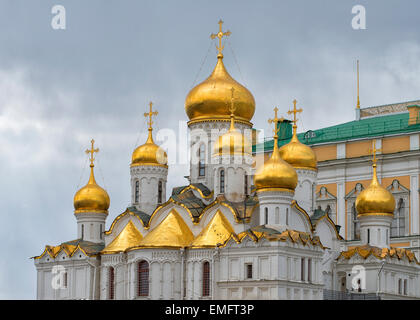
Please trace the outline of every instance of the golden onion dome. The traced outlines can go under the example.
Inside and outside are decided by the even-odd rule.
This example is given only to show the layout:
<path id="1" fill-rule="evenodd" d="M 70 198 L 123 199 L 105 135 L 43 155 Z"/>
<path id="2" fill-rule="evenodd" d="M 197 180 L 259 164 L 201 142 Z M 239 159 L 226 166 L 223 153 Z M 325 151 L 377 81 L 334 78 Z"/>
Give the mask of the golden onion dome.
<path id="1" fill-rule="evenodd" d="M 230 130 L 224 134 L 219 136 L 214 145 L 213 155 L 237 155 L 252 154 L 252 145 L 250 141 L 235 127 L 235 116 L 232 111 L 231 116 Z M 232 88 L 232 93 L 234 91 Z"/>
<path id="2" fill-rule="evenodd" d="M 257 169 L 254 178 L 254 183 L 256 187 L 257 191 L 262 191 L 265 189 L 269 189 L 282 190 L 294 192 L 298 182 L 297 174 L 294 168 L 289 164 L 281 158 L 278 147 L 278 138 L 277 133 L 274 137 L 274 145 L 273 152 L 270 158 L 264 164 L 264 165 Z"/>
<path id="3" fill-rule="evenodd" d="M 249 123 L 253 116 L 255 111 L 255 101 L 253 96 L 250 91 L 231 77 L 227 71 L 223 63 L 223 55 L 219 52 L 217 64 L 211 75 L 205 80 L 193 88 L 188 94 L 185 101 L 185 110 L 191 122 L 192 121 L 221 120 L 229 121 L 230 112 L 226 109 L 226 105 L 230 103 L 230 96 L 231 88 L 234 88 L 237 96 L 235 104 L 237 108 L 235 113 L 237 121 Z"/>
<path id="4" fill-rule="evenodd" d="M 132 155 L 132 159 L 131 166 L 155 165 L 167 167 L 167 155 L 164 150 L 154 143 L 152 135 L 152 128 L 149 128 L 149 134 L 146 143 L 140 146 L 135 149 Z"/>
<path id="5" fill-rule="evenodd" d="M 369 187 L 360 192 L 356 199 L 356 208 L 358 215 L 388 215 L 392 216 L 395 208 L 395 200 L 392 194 L 387 190 L 379 184 L 377 177 L 376 162 L 373 165 L 373 176 L 372 181 Z"/>
<path id="6" fill-rule="evenodd" d="M 317 161 L 315 153 L 312 148 L 300 142 L 297 137 L 296 130 L 296 124 L 293 127 L 293 135 L 291 141 L 287 144 L 281 147 L 279 150 L 281 158 L 291 165 L 297 169 L 302 169 L 317 170 Z"/>
<path id="7" fill-rule="evenodd" d="M 91 167 L 90 177 L 88 183 L 83 187 L 77 191 L 74 197 L 74 205 L 75 213 L 89 212 L 102 213 L 108 213 L 108 209 L 110 205 L 110 199 L 108 193 L 96 183 L 94 176 L 93 165 L 93 160 L 91 159 L 90 169 Z"/>

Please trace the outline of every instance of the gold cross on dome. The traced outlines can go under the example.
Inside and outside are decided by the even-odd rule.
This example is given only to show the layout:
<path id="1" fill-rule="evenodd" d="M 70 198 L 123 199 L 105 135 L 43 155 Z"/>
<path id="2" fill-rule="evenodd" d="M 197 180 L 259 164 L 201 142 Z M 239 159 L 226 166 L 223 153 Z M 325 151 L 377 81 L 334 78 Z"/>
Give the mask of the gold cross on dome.
<path id="1" fill-rule="evenodd" d="M 369 149 L 369 153 L 374 156 L 372 160 L 375 165 L 377 161 L 376 157 L 376 153 L 378 152 L 380 152 L 383 150 L 381 149 L 376 149 L 376 141 L 374 138 L 372 141 L 372 149 Z"/>
<path id="2" fill-rule="evenodd" d="M 222 56 L 222 52 L 224 48 L 224 46 L 222 46 L 222 39 L 224 36 L 226 37 L 230 35 L 231 33 L 229 30 L 225 32 L 222 31 L 222 27 L 223 21 L 220 19 L 219 23 L 218 21 L 219 27 L 219 32 L 216 34 L 211 33 L 211 39 L 219 38 L 219 46 L 215 45 L 218 50 L 220 55 Z"/>
<path id="3" fill-rule="evenodd" d="M 297 113 L 301 113 L 303 110 L 301 108 L 299 109 L 296 108 L 296 103 L 297 103 L 296 99 L 292 101 L 294 105 L 293 110 L 290 110 L 286 113 L 291 114 L 293 113 L 294 117 L 293 123 L 294 123 L 295 126 L 298 120 L 297 119 Z"/>
<path id="4" fill-rule="evenodd" d="M 273 131 L 275 135 L 277 135 L 279 130 L 278 126 L 278 122 L 282 122 L 286 119 L 282 118 L 284 117 L 278 118 L 278 110 L 280 110 L 276 107 L 274 108 L 275 116 L 273 119 L 269 119 L 268 122 L 270 124 L 274 123 L 274 129 Z"/>
<path id="5" fill-rule="evenodd" d="M 158 112 L 157 111 L 153 111 L 152 108 L 153 104 L 151 101 L 149 104 L 150 109 L 149 107 L 149 112 L 145 113 L 144 114 L 144 115 L 146 118 L 149 117 L 148 126 L 149 124 L 149 129 L 152 129 L 153 122 L 152 120 L 152 116 L 157 116 L 158 114 Z"/>
<path id="6" fill-rule="evenodd" d="M 99 152 L 99 148 L 94 149 L 94 142 L 95 142 L 93 138 L 91 141 L 91 147 L 90 151 L 88 148 L 85 152 L 87 153 L 85 154 L 90 154 L 89 161 L 90 159 L 90 165 L 93 166 L 93 163 L 95 159 L 94 157 L 94 153 L 95 153 Z"/>

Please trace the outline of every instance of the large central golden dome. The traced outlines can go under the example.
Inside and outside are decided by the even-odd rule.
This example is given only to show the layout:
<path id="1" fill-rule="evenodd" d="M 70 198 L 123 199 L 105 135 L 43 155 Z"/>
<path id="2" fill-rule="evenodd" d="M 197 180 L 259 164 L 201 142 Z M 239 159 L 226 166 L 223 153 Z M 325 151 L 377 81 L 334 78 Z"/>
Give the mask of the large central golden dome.
<path id="1" fill-rule="evenodd" d="M 360 192 L 360 193 L 356 199 L 356 208 L 358 215 L 388 215 L 392 216 L 395 208 L 395 200 L 392 194 L 387 190 L 379 184 L 377 177 L 376 162 L 373 165 L 373 176 L 372 181 L 369 187 Z"/>
<path id="2" fill-rule="evenodd" d="M 200 121 L 223 120 L 228 121 L 230 117 L 230 113 L 226 106 L 230 104 L 231 96 L 231 88 L 234 88 L 236 97 L 235 102 L 236 109 L 235 114 L 236 120 L 248 123 L 253 117 L 255 110 L 255 101 L 250 91 L 232 78 L 227 71 L 223 63 L 223 55 L 219 54 L 216 66 L 211 75 L 205 80 L 193 88 L 186 97 L 185 104 L 185 109 L 190 121 L 198 122 Z"/>

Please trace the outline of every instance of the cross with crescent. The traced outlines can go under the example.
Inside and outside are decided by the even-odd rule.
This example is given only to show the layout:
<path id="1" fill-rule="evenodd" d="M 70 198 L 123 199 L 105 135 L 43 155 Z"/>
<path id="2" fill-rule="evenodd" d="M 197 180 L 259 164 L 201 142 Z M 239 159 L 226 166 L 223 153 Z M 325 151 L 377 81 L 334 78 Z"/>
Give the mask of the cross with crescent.
<path id="1" fill-rule="evenodd" d="M 90 159 L 90 166 L 93 167 L 94 165 L 93 163 L 95 159 L 94 157 L 94 153 L 95 153 L 99 152 L 99 148 L 94 149 L 94 142 L 95 142 L 93 138 L 91 141 L 91 147 L 90 151 L 88 148 L 85 152 L 87 153 L 85 154 L 90 154 L 89 161 Z"/>
<path id="2" fill-rule="evenodd" d="M 224 48 L 224 46 L 222 46 L 222 40 L 223 36 L 227 37 L 228 36 L 232 33 L 229 30 L 225 32 L 222 31 L 222 27 L 223 21 L 220 19 L 219 23 L 218 21 L 219 27 L 219 32 L 216 34 L 211 33 L 211 39 L 219 38 L 219 46 L 216 45 L 217 50 L 218 48 L 219 54 L 219 55 L 223 57 L 222 52 Z"/>
<path id="3" fill-rule="evenodd" d="M 293 110 L 291 110 L 287 111 L 288 114 L 292 114 L 292 113 L 294 114 L 294 118 L 293 122 L 296 127 L 297 120 L 298 122 L 296 115 L 297 117 L 297 113 L 301 113 L 303 110 L 301 108 L 299 109 L 296 108 L 296 103 L 297 103 L 296 99 L 294 100 L 293 101 L 294 106 Z"/>
<path id="4" fill-rule="evenodd" d="M 377 165 L 376 164 L 377 160 L 376 155 L 377 152 L 381 152 L 383 150 L 381 149 L 376 149 L 376 141 L 374 138 L 372 141 L 372 149 L 369 150 L 369 152 L 372 156 L 373 154 L 373 160 L 372 158 L 373 164 Z"/>
<path id="5" fill-rule="evenodd" d="M 150 109 L 149 107 L 149 112 L 144 113 L 144 115 L 146 118 L 149 117 L 148 126 L 149 124 L 149 129 L 152 129 L 153 122 L 152 120 L 152 116 L 157 116 L 158 114 L 158 112 L 157 111 L 153 111 L 152 108 L 153 104 L 151 101 L 149 104 Z"/>
<path id="6" fill-rule="evenodd" d="M 278 134 L 279 129 L 278 126 L 278 122 L 282 122 L 286 119 L 282 118 L 284 117 L 278 118 L 278 108 L 276 107 L 274 108 L 275 116 L 273 119 L 269 119 L 268 122 L 270 124 L 274 123 L 274 129 L 273 131 L 276 137 Z"/>

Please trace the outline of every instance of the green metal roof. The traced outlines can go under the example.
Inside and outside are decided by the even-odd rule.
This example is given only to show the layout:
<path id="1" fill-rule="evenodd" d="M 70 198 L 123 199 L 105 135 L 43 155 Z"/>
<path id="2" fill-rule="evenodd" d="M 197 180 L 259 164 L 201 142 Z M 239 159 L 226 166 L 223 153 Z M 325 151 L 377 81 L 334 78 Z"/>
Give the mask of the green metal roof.
<path id="1" fill-rule="evenodd" d="M 299 139 L 302 143 L 309 145 L 358 139 L 376 136 L 382 136 L 420 131 L 420 123 L 412 125 L 408 125 L 409 113 L 400 113 L 396 114 L 366 118 L 316 130 L 310 130 L 306 132 L 297 134 Z M 262 143 L 253 146 L 253 152 L 265 152 L 273 150 L 274 141 L 271 137 Z M 291 138 L 289 137 L 286 139 L 279 139 L 279 147 L 289 142 Z"/>

